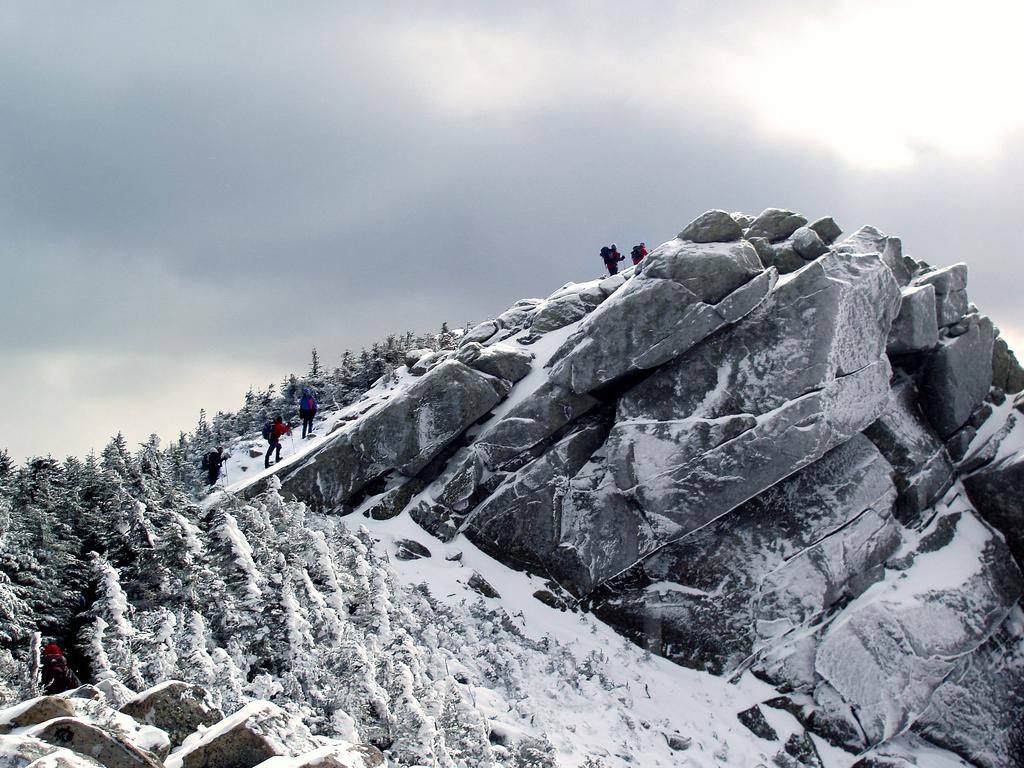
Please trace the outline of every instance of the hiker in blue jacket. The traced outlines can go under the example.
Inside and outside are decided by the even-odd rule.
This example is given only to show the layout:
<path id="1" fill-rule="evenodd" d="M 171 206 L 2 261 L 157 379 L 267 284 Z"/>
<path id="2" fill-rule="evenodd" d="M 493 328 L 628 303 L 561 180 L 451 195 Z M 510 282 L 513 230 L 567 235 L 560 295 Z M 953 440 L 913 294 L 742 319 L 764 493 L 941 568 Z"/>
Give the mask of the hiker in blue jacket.
<path id="1" fill-rule="evenodd" d="M 300 401 L 299 409 L 299 413 L 302 420 L 302 439 L 309 437 L 313 437 L 313 422 L 317 409 L 317 403 L 312 390 L 308 387 L 303 387 L 303 396 Z"/>

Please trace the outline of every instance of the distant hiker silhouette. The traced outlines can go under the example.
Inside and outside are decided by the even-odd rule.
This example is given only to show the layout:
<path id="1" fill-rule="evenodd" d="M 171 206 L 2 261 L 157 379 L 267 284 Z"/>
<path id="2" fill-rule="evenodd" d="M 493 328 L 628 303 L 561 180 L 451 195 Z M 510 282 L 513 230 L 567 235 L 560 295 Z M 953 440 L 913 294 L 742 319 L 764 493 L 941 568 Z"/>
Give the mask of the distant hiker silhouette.
<path id="1" fill-rule="evenodd" d="M 41 659 L 41 676 L 45 694 L 52 695 L 79 687 L 81 683 L 79 679 L 68 666 L 67 662 L 58 645 L 51 643 L 44 648 Z"/>
<path id="2" fill-rule="evenodd" d="M 221 468 L 227 457 L 223 452 L 223 446 L 218 446 L 215 450 L 211 451 L 204 457 L 202 468 L 207 471 L 207 484 L 211 486 L 216 484 L 220 474 Z"/>
<path id="3" fill-rule="evenodd" d="M 618 272 L 618 263 L 626 258 L 619 253 L 615 244 L 612 244 L 610 247 L 606 246 L 601 248 L 601 256 L 610 275 L 616 275 Z"/>
<path id="4" fill-rule="evenodd" d="M 267 423 L 263 429 L 263 437 L 268 440 L 269 445 L 265 457 L 265 468 L 269 468 L 271 461 L 271 454 L 276 453 L 275 461 L 280 463 L 281 457 L 281 450 L 280 439 L 283 435 L 291 432 L 291 427 L 284 423 L 282 417 L 277 416 L 272 423 Z"/>
<path id="5" fill-rule="evenodd" d="M 317 409 L 317 404 L 313 391 L 308 387 L 303 387 L 303 396 L 300 401 L 299 410 L 299 414 L 302 421 L 302 439 L 313 436 L 313 422 Z"/>

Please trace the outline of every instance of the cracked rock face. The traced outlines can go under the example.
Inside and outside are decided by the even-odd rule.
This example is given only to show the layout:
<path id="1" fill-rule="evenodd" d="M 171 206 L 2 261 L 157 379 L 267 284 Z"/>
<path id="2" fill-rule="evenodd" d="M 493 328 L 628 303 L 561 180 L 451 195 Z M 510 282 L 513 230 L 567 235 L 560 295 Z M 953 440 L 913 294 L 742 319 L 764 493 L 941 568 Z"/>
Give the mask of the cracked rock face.
<path id="1" fill-rule="evenodd" d="M 575 586 L 583 592 L 631 565 L 636 559 L 720 516 L 859 433 L 880 415 L 888 395 L 889 366 L 883 344 L 897 306 L 899 289 L 877 255 L 843 260 L 829 254 L 780 287 L 744 320 L 665 366 L 619 399 L 615 425 L 598 461 L 573 481 L 571 500 L 563 515 L 563 546 L 575 552 L 582 576 Z"/>
<path id="2" fill-rule="evenodd" d="M 1021 574 L 1008 556 L 1005 543 L 977 518 L 968 507 L 939 519 L 937 527 L 945 521 L 947 530 L 940 537 L 948 541 L 929 542 L 926 536 L 906 571 L 894 572 L 866 592 L 824 633 L 815 655 L 815 671 L 852 706 L 869 744 L 879 744 L 905 729 L 927 706 L 933 693 L 956 668 L 961 658 L 975 651 L 1001 623 L 1021 593 Z"/>
<path id="3" fill-rule="evenodd" d="M 985 768 L 1024 765 L 1024 613 L 1017 605 L 988 641 L 963 663 L 962 667 L 942 683 L 932 696 L 927 710 L 914 726 L 917 731 L 936 743 Z"/>
<path id="4" fill-rule="evenodd" d="M 592 314 L 555 354 L 550 380 L 579 394 L 589 393 L 630 373 L 655 367 L 673 359 L 713 332 L 740 319 L 762 301 L 774 285 L 774 271 L 765 272 L 754 249 L 746 242 L 700 244 L 675 240 L 658 248 L 645 260 L 643 273 L 614 294 Z"/>
<path id="5" fill-rule="evenodd" d="M 992 322 L 986 317 L 972 315 L 968 320 L 967 331 L 961 335 L 947 339 L 927 357 L 921 387 L 921 403 L 923 411 L 940 436 L 946 439 L 966 423 L 972 414 L 982 403 L 991 386 L 994 331 Z"/>
<path id="6" fill-rule="evenodd" d="M 320 509 L 337 509 L 342 507 L 352 495 L 372 480 L 393 469 L 409 476 L 415 475 L 468 427 L 489 411 L 508 394 L 510 384 L 500 379 L 477 372 L 457 361 L 448 360 L 431 369 L 411 387 L 355 423 L 353 427 L 328 443 L 303 465 L 286 475 L 282 482 L 283 491 Z"/>
<path id="7" fill-rule="evenodd" d="M 876 445 L 893 467 L 899 493 L 896 512 L 898 518 L 905 523 L 912 523 L 946 491 L 954 480 L 954 470 L 949 456 L 942 442 L 926 422 L 917 404 L 917 392 L 912 381 L 904 376 L 898 378 L 893 384 L 886 407 L 879 419 L 866 430 L 865 434 Z"/>
<path id="8" fill-rule="evenodd" d="M 609 583 L 595 597 L 595 613 L 659 653 L 687 665 L 723 673 L 733 670 L 767 639 L 815 622 L 831 605 L 858 594 L 880 575 L 876 568 L 897 546 L 900 538 L 889 512 L 895 495 L 890 466 L 870 442 L 860 436 L 831 451 L 825 457 L 704 528 L 658 550 Z"/>

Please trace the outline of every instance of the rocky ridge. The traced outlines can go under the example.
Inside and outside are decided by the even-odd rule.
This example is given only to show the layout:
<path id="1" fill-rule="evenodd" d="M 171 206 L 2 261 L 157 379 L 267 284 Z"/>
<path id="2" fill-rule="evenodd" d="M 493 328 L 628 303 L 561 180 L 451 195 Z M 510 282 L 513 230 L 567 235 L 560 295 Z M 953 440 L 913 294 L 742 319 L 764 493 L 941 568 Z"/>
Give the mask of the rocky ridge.
<path id="1" fill-rule="evenodd" d="M 990 320 L 968 301 L 966 264 L 938 269 L 904 254 L 900 240 L 865 226 L 843 240 L 833 219 L 809 220 L 789 210 L 770 209 L 755 217 L 710 210 L 650 254 L 640 271 L 565 286 L 545 300 L 525 300 L 469 331 L 458 350 L 439 353 L 411 352 L 389 397 L 346 425 L 310 458 L 281 472 L 282 493 L 324 512 L 389 517 L 407 511 L 427 532 L 445 541 L 462 535 L 502 562 L 550 578 L 552 597 L 592 611 L 634 641 L 678 663 L 728 676 L 749 669 L 787 693 L 780 703 L 814 731 L 855 754 L 912 730 L 984 767 L 1021 760 L 1021 570 L 1024 529 L 1024 373 Z"/>

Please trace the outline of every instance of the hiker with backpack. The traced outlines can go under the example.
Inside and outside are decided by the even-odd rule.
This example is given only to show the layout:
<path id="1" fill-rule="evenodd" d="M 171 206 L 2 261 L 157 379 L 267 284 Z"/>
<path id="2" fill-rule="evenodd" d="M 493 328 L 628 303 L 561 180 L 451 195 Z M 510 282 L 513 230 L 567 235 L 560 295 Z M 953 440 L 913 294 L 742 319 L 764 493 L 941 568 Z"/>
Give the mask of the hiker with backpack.
<path id="1" fill-rule="evenodd" d="M 317 409 L 317 403 L 313 391 L 308 387 L 303 387 L 303 396 L 300 401 L 299 408 L 299 414 L 302 421 L 302 439 L 309 437 L 313 437 L 313 422 Z"/>
<path id="2" fill-rule="evenodd" d="M 202 464 L 202 468 L 207 471 L 207 484 L 211 486 L 215 485 L 219 477 L 222 466 L 228 457 L 224 452 L 223 446 L 218 446 L 216 449 L 211 451 L 204 456 Z"/>
<path id="3" fill-rule="evenodd" d="M 67 662 L 58 645 L 54 643 L 50 643 L 44 648 L 41 659 L 41 677 L 45 695 L 53 695 L 77 688 L 81 685 L 80 680 L 68 666 Z"/>
<path id="4" fill-rule="evenodd" d="M 601 248 L 601 256 L 608 271 L 610 276 L 618 274 L 618 263 L 624 260 L 624 256 L 619 253 L 615 244 L 613 244 L 609 247 L 605 246 Z"/>
<path id="5" fill-rule="evenodd" d="M 632 262 L 634 266 L 638 266 L 640 263 L 648 254 L 645 243 L 641 242 L 640 244 L 633 247 L 631 254 Z"/>
<path id="6" fill-rule="evenodd" d="M 291 432 L 291 427 L 283 422 L 282 416 L 276 416 L 273 421 L 264 425 L 262 436 L 268 441 L 268 449 L 265 456 L 265 468 L 269 468 L 270 463 L 271 454 L 276 452 L 276 456 L 275 463 L 280 462 L 281 458 L 281 450 L 280 439 L 283 435 Z"/>

